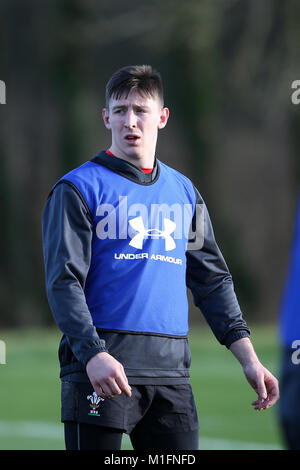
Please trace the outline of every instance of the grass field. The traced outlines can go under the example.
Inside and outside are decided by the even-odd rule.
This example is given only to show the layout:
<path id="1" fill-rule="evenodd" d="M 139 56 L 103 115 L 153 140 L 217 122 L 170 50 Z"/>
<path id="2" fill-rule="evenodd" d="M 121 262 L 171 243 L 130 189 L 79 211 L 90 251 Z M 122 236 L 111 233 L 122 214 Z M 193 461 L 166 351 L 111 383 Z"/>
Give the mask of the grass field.
<path id="1" fill-rule="evenodd" d="M 57 349 L 60 333 L 52 330 L 27 331 L 27 330 L 1 332 L 0 339 L 6 343 L 6 364 L 0 366 L 0 450 L 64 449 L 63 430 L 60 420 L 60 383 L 58 377 Z M 225 347 L 220 346 L 206 327 L 191 329 L 190 342 L 193 357 L 191 370 L 192 384 L 197 405 L 200 425 L 200 449 L 283 449 L 276 415 L 277 406 L 262 412 L 254 411 L 250 403 L 257 397 L 246 381 L 239 363 Z M 263 364 L 278 376 L 279 351 L 276 339 L 275 327 L 252 327 L 254 345 Z M 132 449 L 129 439 L 125 434 L 122 445 L 123 449 Z"/>

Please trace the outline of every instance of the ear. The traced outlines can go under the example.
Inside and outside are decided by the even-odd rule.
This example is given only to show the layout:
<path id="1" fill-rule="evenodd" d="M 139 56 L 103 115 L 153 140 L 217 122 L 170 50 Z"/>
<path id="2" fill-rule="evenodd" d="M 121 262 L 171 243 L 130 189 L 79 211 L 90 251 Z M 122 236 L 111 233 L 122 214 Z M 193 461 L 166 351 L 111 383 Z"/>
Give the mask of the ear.
<path id="1" fill-rule="evenodd" d="M 109 114 L 109 110 L 107 108 L 103 108 L 102 113 L 102 115 L 105 127 L 110 130 L 111 128 Z"/>
<path id="2" fill-rule="evenodd" d="M 158 129 L 162 129 L 166 126 L 169 116 L 169 109 L 165 107 L 161 109 L 159 125 L 158 123 Z"/>

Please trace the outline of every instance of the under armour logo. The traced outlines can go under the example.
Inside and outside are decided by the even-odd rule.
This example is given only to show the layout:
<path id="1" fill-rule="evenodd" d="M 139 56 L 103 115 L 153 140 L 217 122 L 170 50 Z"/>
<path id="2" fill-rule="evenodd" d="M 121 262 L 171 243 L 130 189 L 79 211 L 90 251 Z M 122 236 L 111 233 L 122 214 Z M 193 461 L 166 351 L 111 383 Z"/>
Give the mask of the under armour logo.
<path id="1" fill-rule="evenodd" d="M 172 221 L 170 219 L 164 218 L 163 221 L 164 230 L 152 229 L 146 229 L 144 225 L 141 215 L 129 221 L 131 227 L 138 232 L 132 239 L 129 245 L 139 249 L 143 249 L 143 242 L 146 237 L 149 237 L 153 239 L 163 237 L 161 238 L 165 238 L 165 250 L 170 251 L 176 248 L 175 240 L 170 235 L 176 230 L 176 224 Z"/>

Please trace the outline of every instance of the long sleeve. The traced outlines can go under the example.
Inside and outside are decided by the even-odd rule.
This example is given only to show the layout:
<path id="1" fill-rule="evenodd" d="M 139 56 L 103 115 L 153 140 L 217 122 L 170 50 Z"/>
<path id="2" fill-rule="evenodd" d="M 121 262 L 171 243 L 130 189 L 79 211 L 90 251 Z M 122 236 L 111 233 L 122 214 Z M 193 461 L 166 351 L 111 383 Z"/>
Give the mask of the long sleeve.
<path id="1" fill-rule="evenodd" d="M 47 200 L 42 217 L 42 224 L 43 246 L 46 282 L 46 290 L 49 304 L 57 325 L 66 337 L 74 356 L 85 366 L 90 358 L 99 352 L 106 351 L 105 342 L 99 338 L 86 302 L 84 291 L 84 287 L 90 264 L 91 255 L 92 223 L 88 208 L 74 187 L 63 181 L 56 186 Z"/>
<path id="2" fill-rule="evenodd" d="M 201 221 L 196 219 L 198 213 L 195 209 L 192 225 L 192 230 L 196 237 L 200 237 L 202 241 L 198 248 L 196 243 L 189 245 L 188 249 L 186 253 L 187 259 L 187 265 L 186 282 L 193 295 L 195 305 L 198 306 L 219 342 L 229 348 L 234 341 L 243 337 L 250 336 L 250 331 L 243 317 L 234 289 L 232 278 L 221 252 L 216 242 L 211 222 L 207 208 L 202 198 L 196 188 L 194 188 L 196 193 L 196 204 L 203 209 L 199 212 L 202 214 Z"/>

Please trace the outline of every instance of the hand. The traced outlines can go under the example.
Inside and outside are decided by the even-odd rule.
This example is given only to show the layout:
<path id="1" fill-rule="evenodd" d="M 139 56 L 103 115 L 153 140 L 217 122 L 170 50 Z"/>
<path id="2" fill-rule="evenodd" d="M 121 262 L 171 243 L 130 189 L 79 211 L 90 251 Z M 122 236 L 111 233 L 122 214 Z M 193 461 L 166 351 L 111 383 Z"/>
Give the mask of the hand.
<path id="1" fill-rule="evenodd" d="M 278 380 L 258 361 L 256 362 L 247 364 L 243 368 L 246 377 L 248 381 L 253 388 L 257 393 L 258 397 L 257 400 L 251 403 L 255 410 L 264 410 L 271 407 L 276 403 L 279 398 L 279 391 Z"/>
<path id="2" fill-rule="evenodd" d="M 246 378 L 250 384 L 258 394 L 258 399 L 252 403 L 255 410 L 260 410 L 269 408 L 275 404 L 279 398 L 279 391 L 278 380 L 262 365 L 257 356 L 249 338 L 245 337 L 236 341 L 231 344 L 230 349 L 242 365 Z"/>
<path id="3" fill-rule="evenodd" d="M 112 356 L 106 352 L 100 352 L 91 358 L 87 363 L 86 370 L 91 383 L 98 396 L 102 398 L 112 398 L 117 395 L 120 395 L 123 391 L 129 398 L 131 395 L 131 387 L 130 387 L 122 364 L 119 362 Z"/>

